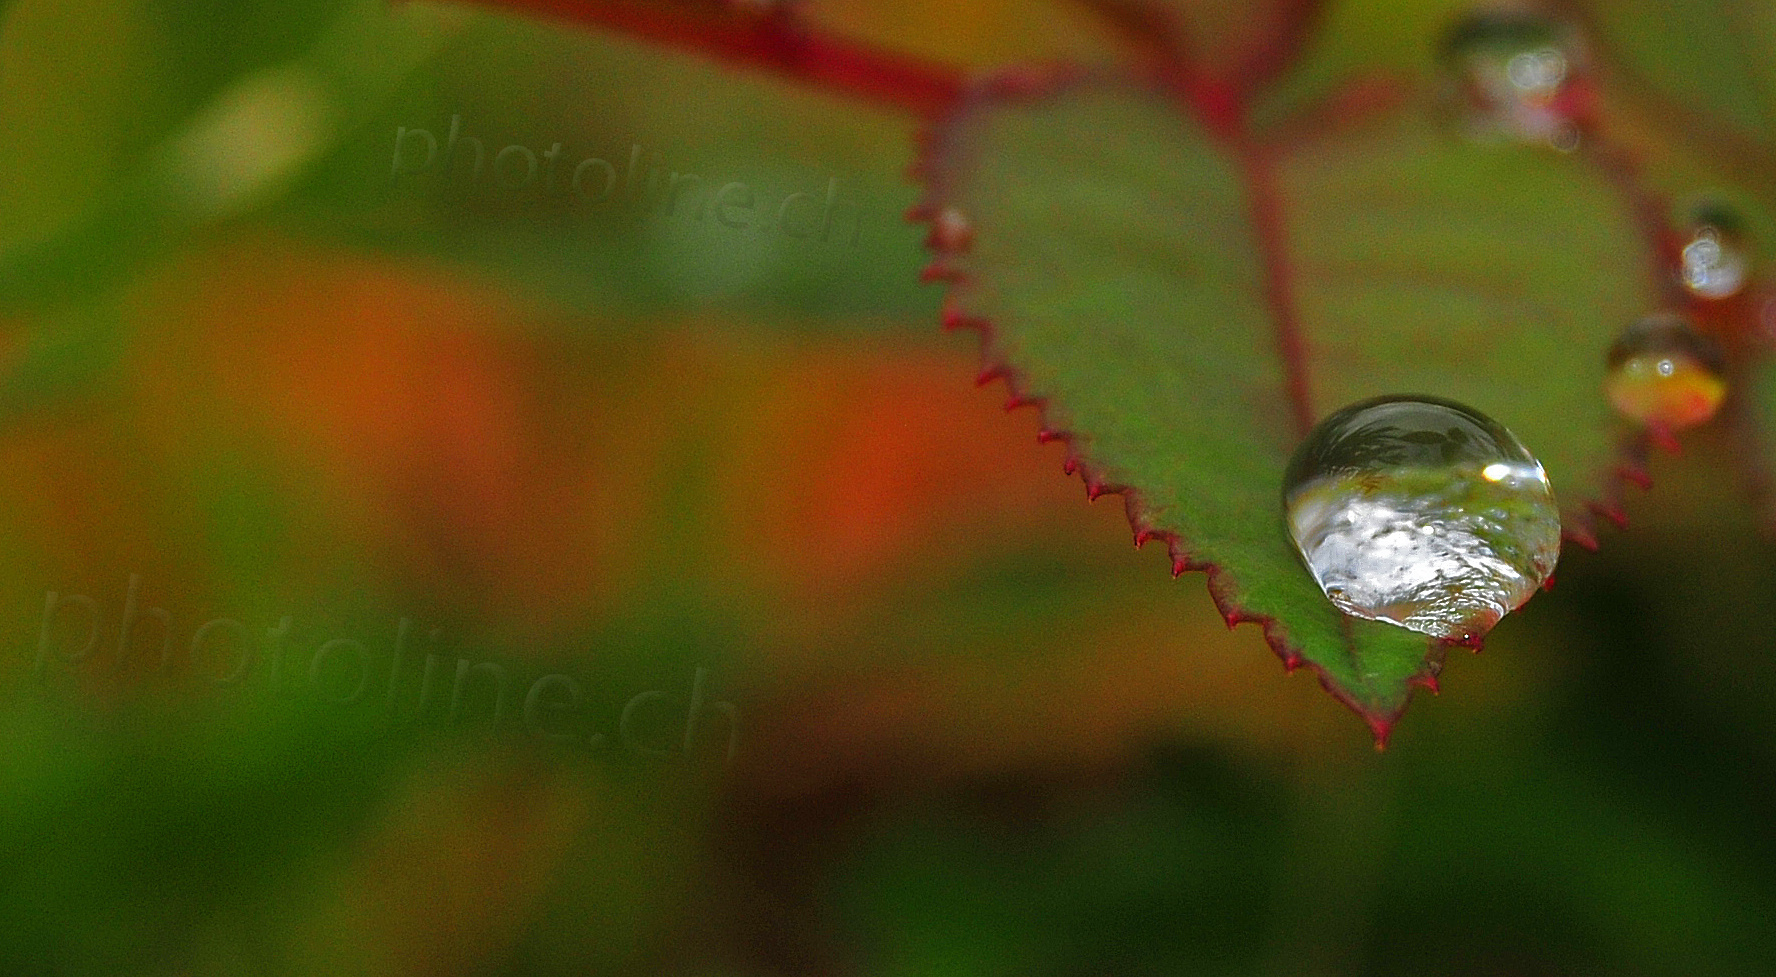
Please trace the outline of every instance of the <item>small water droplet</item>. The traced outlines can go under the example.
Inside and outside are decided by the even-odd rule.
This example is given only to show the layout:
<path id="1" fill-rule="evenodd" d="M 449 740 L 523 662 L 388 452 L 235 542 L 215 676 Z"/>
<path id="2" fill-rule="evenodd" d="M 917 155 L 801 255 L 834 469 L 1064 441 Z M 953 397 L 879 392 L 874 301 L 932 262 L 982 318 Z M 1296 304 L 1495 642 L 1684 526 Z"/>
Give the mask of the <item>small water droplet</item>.
<path id="1" fill-rule="evenodd" d="M 1388 622 L 1444 640 L 1469 640 L 1487 632 L 1499 619 L 1525 602 L 1553 570 L 1558 558 L 1561 532 L 1558 510 L 1544 468 L 1506 428 L 1472 408 L 1434 397 L 1379 397 L 1346 407 L 1319 422 L 1297 450 L 1285 474 L 1283 495 L 1287 520 L 1296 548 L 1326 596 L 1343 612 L 1360 618 Z"/>
<path id="2" fill-rule="evenodd" d="M 1716 301 L 1732 297 L 1742 291 L 1749 276 L 1751 265 L 1751 247 L 1743 218 L 1732 207 L 1709 200 L 1693 207 L 1688 221 L 1687 241 L 1682 250 L 1679 276 L 1685 288 L 1698 298 Z"/>
<path id="3" fill-rule="evenodd" d="M 952 206 L 946 206 L 932 219 L 929 244 L 947 252 L 957 252 L 967 250 L 973 242 L 973 230 L 971 222 L 960 210 Z"/>
<path id="4" fill-rule="evenodd" d="M 1576 83 L 1582 64 L 1575 35 L 1565 24 L 1526 10 L 1504 9 L 1476 12 L 1457 22 L 1446 36 L 1440 53 L 1444 69 L 1451 78 L 1451 95 L 1470 135 L 1485 140 L 1506 140 L 1551 146 L 1567 153 L 1577 148 L 1581 137 L 1577 119 L 1582 99 Z"/>
<path id="5" fill-rule="evenodd" d="M 1661 425 L 1670 432 L 1705 422 L 1714 415 L 1725 395 L 1724 356 L 1719 346 L 1693 329 L 1689 321 L 1676 313 L 1656 313 L 1640 320 L 1623 333 L 1609 351 L 1606 392 L 1613 406 L 1624 415 L 1640 423 Z"/>

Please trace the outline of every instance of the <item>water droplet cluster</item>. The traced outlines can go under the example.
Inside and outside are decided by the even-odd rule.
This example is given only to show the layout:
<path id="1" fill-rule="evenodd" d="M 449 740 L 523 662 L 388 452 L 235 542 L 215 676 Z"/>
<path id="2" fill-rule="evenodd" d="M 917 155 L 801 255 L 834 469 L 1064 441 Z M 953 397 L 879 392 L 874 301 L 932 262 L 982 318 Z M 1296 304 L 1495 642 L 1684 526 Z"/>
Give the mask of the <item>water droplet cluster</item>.
<path id="1" fill-rule="evenodd" d="M 1456 642 L 1476 640 L 1544 585 L 1557 563 L 1561 537 L 1559 510 L 1543 467 L 1506 428 L 1474 409 L 1433 396 L 1394 396 L 1354 403 L 1319 422 L 1298 448 L 1284 476 L 1284 515 L 1298 553 L 1329 601 L 1345 613 Z M 1725 352 L 1711 336 L 1742 337 L 1753 318 L 1746 298 L 1755 280 L 1755 251 L 1742 216 L 1725 204 L 1706 200 L 1689 210 L 1674 249 L 1673 309 L 1651 313 L 1627 328 L 1607 353 L 1606 397 L 1618 412 L 1658 434 L 1690 427 L 1712 419 L 1727 395 Z M 1488 141 L 1540 144 L 1572 152 L 1590 126 L 1592 97 L 1575 31 L 1541 14 L 1515 8 L 1471 14 L 1449 32 L 1441 53 L 1455 105 L 1470 136 Z M 1776 337 L 1776 298 L 1764 302 L 1766 324 Z"/>
<path id="2" fill-rule="evenodd" d="M 1714 417 L 1727 395 L 1725 350 L 1712 336 L 1736 337 L 1745 331 L 1751 317 L 1746 299 L 1753 276 L 1753 249 L 1742 217 L 1735 209 L 1716 201 L 1704 201 L 1691 207 L 1679 235 L 1681 245 L 1673 275 L 1682 290 L 1674 308 L 1658 311 L 1629 326 L 1610 349 L 1605 392 L 1621 415 L 1665 435 L 1703 423 Z"/>
<path id="3" fill-rule="evenodd" d="M 1499 619 L 1525 602 L 1553 571 L 1560 551 L 1561 525 L 1552 490 L 1542 466 L 1506 428 L 1472 408 L 1436 397 L 1382 397 L 1351 405 L 1321 421 L 1298 448 L 1285 475 L 1283 494 L 1287 524 L 1299 554 L 1326 596 L 1344 613 L 1453 641 L 1471 641 L 1486 633 Z"/>

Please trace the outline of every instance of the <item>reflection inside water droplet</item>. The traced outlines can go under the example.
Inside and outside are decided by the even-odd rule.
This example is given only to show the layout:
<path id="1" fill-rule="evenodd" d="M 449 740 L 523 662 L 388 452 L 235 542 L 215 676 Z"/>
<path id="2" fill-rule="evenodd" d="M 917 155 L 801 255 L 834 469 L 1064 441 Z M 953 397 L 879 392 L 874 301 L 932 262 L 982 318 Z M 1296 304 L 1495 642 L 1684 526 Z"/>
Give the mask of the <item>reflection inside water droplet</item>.
<path id="1" fill-rule="evenodd" d="M 1688 230 L 1688 241 L 1682 249 L 1679 276 L 1685 288 L 1698 298 L 1716 300 L 1728 298 L 1742 291 L 1750 274 L 1751 264 L 1750 244 L 1743 219 L 1734 209 L 1718 202 L 1707 201 L 1691 209 Z"/>
<path id="2" fill-rule="evenodd" d="M 1544 469 L 1508 430 L 1477 411 L 1449 401 L 1427 397 L 1387 397 L 1361 402 L 1335 413 L 1317 425 L 1295 453 L 1284 479 L 1285 514 L 1298 552 L 1328 598 L 1345 614 L 1394 624 L 1435 637 L 1459 641 L 1478 637 L 1529 598 L 1554 569 L 1560 544 L 1560 518 Z"/>
<path id="3" fill-rule="evenodd" d="M 1521 53 L 1512 57 L 1507 65 L 1507 76 L 1514 86 L 1524 95 L 1546 97 L 1555 91 L 1566 76 L 1567 64 L 1565 56 L 1557 49 L 1545 48 L 1538 51 Z"/>

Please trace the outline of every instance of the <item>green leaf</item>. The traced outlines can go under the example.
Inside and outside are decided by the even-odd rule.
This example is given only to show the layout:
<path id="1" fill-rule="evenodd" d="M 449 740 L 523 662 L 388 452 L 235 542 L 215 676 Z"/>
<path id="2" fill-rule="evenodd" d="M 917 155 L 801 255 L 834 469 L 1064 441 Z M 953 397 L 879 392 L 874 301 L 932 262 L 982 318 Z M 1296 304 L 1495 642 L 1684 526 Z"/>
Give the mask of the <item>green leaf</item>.
<path id="1" fill-rule="evenodd" d="M 1092 484 L 1125 488 L 1136 533 L 1172 539 L 1176 566 L 1209 568 L 1213 595 L 1230 623 L 1256 619 L 1285 663 L 1306 662 L 1384 737 L 1417 683 L 1433 685 L 1444 648 L 1392 625 L 1348 619 L 1333 608 L 1301 565 L 1282 523 L 1281 472 L 1303 427 L 1291 385 L 1303 386 L 1314 418 L 1368 395 L 1430 393 L 1473 405 L 1509 426 L 1543 461 L 1560 497 L 1568 536 L 1588 541 L 1592 527 L 1584 499 L 1614 496 L 1616 423 L 1602 394 L 1605 351 L 1620 329 L 1657 302 L 1654 250 L 1609 176 L 1583 160 L 1540 149 L 1475 145 L 1410 115 L 1287 147 L 1256 147 L 1198 124 L 1174 98 L 1132 83 L 1095 79 L 1059 83 L 1050 92 L 1014 99 L 977 98 L 944 125 L 927 166 L 940 274 L 953 280 L 947 320 L 985 327 L 987 367 L 1010 376 L 1018 398 L 1043 402 L 1047 427 L 1068 437 Z M 1301 347 L 1295 364 L 1285 353 L 1294 333 Z"/>
<path id="2" fill-rule="evenodd" d="M 1577 4 L 1612 67 L 1625 72 L 1646 92 L 1687 114 L 1704 129 L 1720 134 L 1723 129 L 1736 141 L 1750 142 L 1766 153 L 1776 149 L 1776 6 L 1754 0 L 1578 0 Z M 1716 151 L 1733 149 L 1716 145 Z"/>

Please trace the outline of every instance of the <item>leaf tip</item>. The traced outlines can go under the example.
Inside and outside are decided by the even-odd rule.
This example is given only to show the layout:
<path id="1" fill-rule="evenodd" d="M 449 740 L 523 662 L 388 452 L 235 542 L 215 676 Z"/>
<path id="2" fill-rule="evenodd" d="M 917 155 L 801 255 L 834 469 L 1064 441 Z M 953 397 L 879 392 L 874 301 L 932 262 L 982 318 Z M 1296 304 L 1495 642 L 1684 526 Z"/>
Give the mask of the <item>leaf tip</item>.
<path id="1" fill-rule="evenodd" d="M 1385 752 L 1388 746 L 1394 724 L 1394 719 L 1365 713 L 1364 717 L 1374 734 L 1376 752 Z"/>

